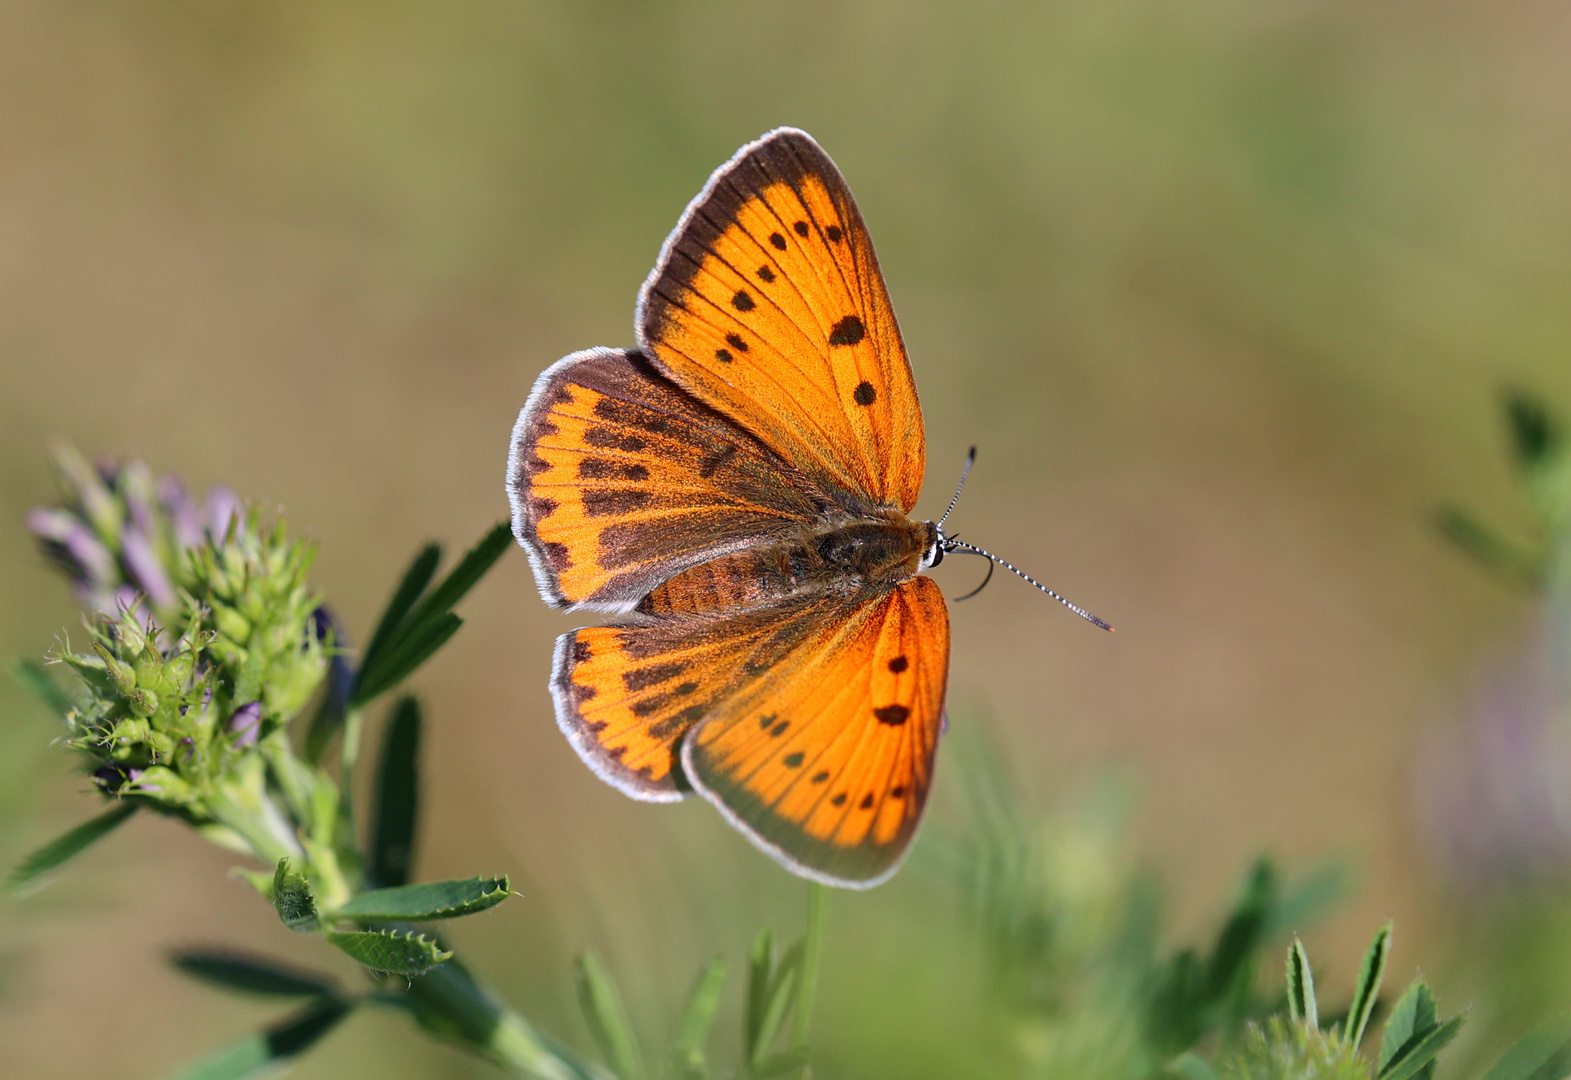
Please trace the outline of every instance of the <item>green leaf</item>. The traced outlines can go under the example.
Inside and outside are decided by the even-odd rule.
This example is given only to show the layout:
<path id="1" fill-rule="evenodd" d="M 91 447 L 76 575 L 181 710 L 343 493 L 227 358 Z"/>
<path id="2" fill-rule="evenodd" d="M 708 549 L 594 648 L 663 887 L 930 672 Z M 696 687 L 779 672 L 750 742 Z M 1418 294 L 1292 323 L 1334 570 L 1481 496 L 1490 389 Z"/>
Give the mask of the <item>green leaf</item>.
<path id="1" fill-rule="evenodd" d="M 744 1055 L 747 1062 L 759 1060 L 766 1048 L 760 1046 L 759 1036 L 767 1009 L 774 962 L 774 947 L 772 931 L 766 927 L 756 937 L 749 957 L 749 978 L 744 1008 Z"/>
<path id="2" fill-rule="evenodd" d="M 1240 898 L 1219 936 L 1207 966 L 1206 991 L 1211 1000 L 1218 1001 L 1228 996 L 1247 975 L 1255 952 L 1262 943 L 1269 916 L 1274 908 L 1278 891 L 1276 870 L 1269 859 L 1261 858 L 1254 865 Z"/>
<path id="3" fill-rule="evenodd" d="M 700 972 L 686 1002 L 672 1042 L 672 1050 L 675 1055 L 684 1056 L 694 1051 L 700 1051 L 707 1040 L 718 1006 L 726 975 L 726 969 L 723 959 L 717 957 L 708 962 Z"/>
<path id="4" fill-rule="evenodd" d="M 1533 1029 L 1509 1049 L 1484 1076 L 1483 1080 L 1562 1080 L 1571 1074 L 1571 1016 L 1562 1015 L 1546 1020 Z"/>
<path id="5" fill-rule="evenodd" d="M 383 612 L 360 660 L 359 669 L 364 670 L 371 667 L 375 658 L 391 643 L 409 612 L 414 606 L 434 576 L 441 554 L 441 546 L 433 543 L 425 546 L 417 555 L 408 568 Z"/>
<path id="6" fill-rule="evenodd" d="M 1388 921 L 1378 932 L 1366 953 L 1362 963 L 1344 1030 L 1345 1040 L 1354 1050 L 1360 1045 L 1378 996 L 1380 985 L 1389 953 L 1392 924 Z"/>
<path id="7" fill-rule="evenodd" d="M 361 930 L 357 931 L 329 931 L 325 933 L 326 939 L 358 962 L 375 971 L 413 977 L 451 958 L 453 954 L 431 939 L 415 932 L 387 930 Z"/>
<path id="8" fill-rule="evenodd" d="M 406 634 L 401 634 L 395 643 L 369 666 L 362 667 L 350 698 L 350 708 L 358 708 L 400 682 L 433 655 L 462 626 L 462 619 L 449 612 Z"/>
<path id="9" fill-rule="evenodd" d="M 751 1060 L 755 1075 L 774 1045 L 795 1001 L 796 980 L 800 977 L 804 945 L 799 942 L 789 948 L 772 974 L 759 1020 Z"/>
<path id="10" fill-rule="evenodd" d="M 1287 955 L 1286 993 L 1290 1015 L 1293 1021 L 1315 1031 L 1319 1030 L 1318 1008 L 1311 969 L 1301 940 L 1295 935 Z"/>
<path id="11" fill-rule="evenodd" d="M 1422 978 L 1416 978 L 1399 998 L 1384 1029 L 1377 1064 L 1377 1076 L 1381 1075 L 1409 1043 L 1421 1037 L 1438 1024 L 1436 1005 L 1431 989 Z"/>
<path id="12" fill-rule="evenodd" d="M 14 659 L 7 666 L 8 672 L 15 682 L 32 692 L 41 702 L 62 719 L 67 718 L 74 707 L 70 697 L 49 675 L 43 666 L 32 660 Z"/>
<path id="13" fill-rule="evenodd" d="M 595 952 L 586 949 L 578 957 L 576 966 L 577 986 L 581 1009 L 595 1041 L 607 1063 L 622 1080 L 644 1080 L 644 1065 L 637 1041 L 621 995 L 612 975 Z"/>
<path id="14" fill-rule="evenodd" d="M 1333 863 L 1309 874 L 1290 889 L 1286 889 L 1271 911 L 1263 932 L 1264 938 L 1268 940 L 1296 932 L 1334 906 L 1349 891 L 1349 874 L 1345 866 Z"/>
<path id="15" fill-rule="evenodd" d="M 1542 577 L 1542 558 L 1503 538 L 1462 510 L 1445 506 L 1435 513 L 1435 524 L 1440 533 L 1455 546 L 1489 569 L 1508 579 L 1532 588 L 1538 586 Z"/>
<path id="16" fill-rule="evenodd" d="M 397 703 L 385 731 L 372 800 L 372 816 L 367 869 L 372 880 L 381 887 L 402 886 L 408 881 L 418 813 L 418 760 L 422 723 L 420 706 L 413 697 L 405 697 Z"/>
<path id="17" fill-rule="evenodd" d="M 273 881 L 273 903 L 281 919 L 289 928 L 298 932 L 310 932 L 319 928 L 320 921 L 313 891 L 305 875 L 293 869 L 289 860 L 286 856 L 280 860 L 275 870 Z"/>
<path id="18" fill-rule="evenodd" d="M 1211 1065 L 1192 1051 L 1186 1051 L 1168 1063 L 1165 1068 L 1166 1072 L 1183 1080 L 1220 1080 L 1219 1075 Z"/>
<path id="19" fill-rule="evenodd" d="M 258 995 L 325 997 L 335 995 L 338 989 L 337 981 L 330 976 L 300 969 L 286 963 L 234 950 L 179 949 L 170 953 L 171 965 L 184 974 L 218 988 Z"/>
<path id="20" fill-rule="evenodd" d="M 767 1080 L 801 1070 L 809 1063 L 810 1054 L 806 1047 L 798 1047 L 771 1055 L 753 1066 L 752 1075 L 759 1080 Z"/>
<path id="21" fill-rule="evenodd" d="M 272 1068 L 306 1050 L 328 1032 L 352 1010 L 353 1004 L 337 999 L 323 999 L 282 1022 L 235 1042 L 176 1074 L 175 1080 L 238 1080 Z"/>
<path id="22" fill-rule="evenodd" d="M 1455 1037 L 1465 1020 L 1465 1015 L 1458 1015 L 1435 1027 L 1408 1044 L 1379 1076 L 1379 1080 L 1413 1080 L 1428 1073 L 1441 1050 Z"/>
<path id="23" fill-rule="evenodd" d="M 505 875 L 497 878 L 477 878 L 408 885 L 359 893 L 330 914 L 334 918 L 349 918 L 372 921 L 425 921 L 458 917 L 483 911 L 498 904 L 509 895 L 509 881 Z"/>
<path id="24" fill-rule="evenodd" d="M 1561 426 L 1541 402 L 1519 391 L 1507 391 L 1505 409 L 1513 450 L 1520 466 L 1529 470 L 1539 465 L 1559 448 L 1563 434 Z"/>
<path id="25" fill-rule="evenodd" d="M 510 522 L 502 521 L 497 524 L 468 552 L 448 575 L 419 605 L 409 616 L 407 623 L 411 629 L 416 629 L 450 611 L 514 543 Z"/>
<path id="26" fill-rule="evenodd" d="M 137 810 L 137 803 L 123 802 L 104 813 L 77 826 L 27 855 L 8 877 L 5 889 L 6 895 L 15 896 L 43 875 L 61 865 L 122 824 Z"/>

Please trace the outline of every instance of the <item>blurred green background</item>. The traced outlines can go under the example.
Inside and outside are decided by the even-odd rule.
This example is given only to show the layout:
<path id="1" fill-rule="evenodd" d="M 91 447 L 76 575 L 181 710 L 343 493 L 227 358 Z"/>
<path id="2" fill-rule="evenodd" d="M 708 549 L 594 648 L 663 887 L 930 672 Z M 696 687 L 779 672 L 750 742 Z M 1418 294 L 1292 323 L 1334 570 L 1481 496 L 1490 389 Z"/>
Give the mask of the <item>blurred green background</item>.
<path id="1" fill-rule="evenodd" d="M 1278 3 L 675 3 L 7 2 L 0 12 L 0 654 L 38 656 L 78 614 L 20 525 L 27 508 L 53 497 L 47 442 L 143 457 L 200 489 L 226 482 L 322 543 L 314 579 L 361 640 L 398 571 L 425 539 L 462 548 L 507 511 L 502 481 L 509 427 L 541 368 L 579 347 L 631 344 L 633 295 L 684 204 L 738 145 L 781 123 L 811 130 L 844 170 L 874 234 L 925 405 L 931 477 L 919 513 L 938 514 L 971 442 L 981 455 L 954 525 L 1119 626 L 1109 638 L 1003 576 L 954 612 L 951 724 L 987 731 L 1026 797 L 1045 812 L 1077 805 L 1111 771 L 1135 792 L 1123 858 L 1151 866 L 1165 883 L 1172 941 L 1209 935 L 1248 858 L 1269 849 L 1294 872 L 1344 859 L 1356 887 L 1305 939 L 1343 983 L 1375 924 L 1396 917 L 1395 979 L 1423 964 L 1449 1011 L 1476 1001 L 1485 1018 L 1521 980 L 1422 807 L 1425 769 L 1463 729 L 1483 671 L 1532 635 L 1534 606 L 1442 545 L 1430 509 L 1454 500 L 1521 529 L 1529 520 L 1501 447 L 1499 388 L 1518 385 L 1571 407 L 1571 18 L 1563 4 Z M 636 805 L 590 776 L 555 729 L 545 686 L 552 638 L 575 623 L 544 608 L 516 552 L 464 606 L 468 626 L 417 682 L 429 716 L 423 878 L 508 872 L 524 896 L 454 931 L 473 964 L 549 1030 L 582 1044 L 569 960 L 587 942 L 607 955 L 650 1033 L 669 1026 L 698 961 L 725 952 L 736 970 L 759 923 L 799 931 L 805 891 L 734 836 L 706 805 Z M 233 941 L 318 962 L 227 869 L 234 861 L 170 823 L 144 818 L 0 918 L 0 1040 L 11 1076 L 156 1076 L 274 1014 L 185 982 L 161 965 L 168 945 Z M 890 1056 L 847 1075 L 928 1075 L 975 984 L 962 918 L 928 848 L 962 828 L 942 762 L 932 818 L 906 871 L 869 895 L 835 895 L 817 1023 L 828 1071 L 882 1040 Z M 48 717 L 9 684 L 0 693 L 0 854 L 7 863 L 91 810 Z M 299 1076 L 484 1076 L 494 1071 L 426 1042 L 397 1016 L 361 1015 L 303 1062 Z M 1571 990 L 1561 975 L 1515 998 L 1499 1023 L 1523 1025 Z M 955 559 L 935 575 L 951 596 L 976 585 L 981 566 Z"/>

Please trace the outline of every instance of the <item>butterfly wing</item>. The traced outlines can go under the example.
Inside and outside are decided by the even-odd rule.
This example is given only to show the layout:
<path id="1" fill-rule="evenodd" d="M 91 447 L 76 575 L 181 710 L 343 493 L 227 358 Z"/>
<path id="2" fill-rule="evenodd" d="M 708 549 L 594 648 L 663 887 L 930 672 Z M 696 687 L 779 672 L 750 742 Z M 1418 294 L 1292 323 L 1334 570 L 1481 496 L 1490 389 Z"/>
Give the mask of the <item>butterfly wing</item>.
<path id="1" fill-rule="evenodd" d="M 801 613 L 792 648 L 776 655 L 755 648 L 749 658 L 762 675 L 724 697 L 705 713 L 681 746 L 685 778 L 758 847 L 796 873 L 834 886 L 868 888 L 885 880 L 896 871 L 919 822 L 931 784 L 935 754 L 942 728 L 949 641 L 948 615 L 940 590 L 930 578 L 918 576 L 884 592 Z"/>
<path id="2" fill-rule="evenodd" d="M 551 606 L 628 611 L 654 587 L 681 569 L 783 534 L 796 524 L 819 516 L 826 497 L 813 494 L 811 481 L 781 462 L 744 429 L 673 385 L 636 352 L 599 349 L 570 355 L 542 373 L 514 429 L 507 478 L 515 535 L 528 552 L 542 596 Z"/>
<path id="3" fill-rule="evenodd" d="M 756 608 L 642 619 L 622 625 L 585 627 L 558 638 L 551 686 L 559 727 L 593 771 L 628 795 L 648 801 L 675 801 L 685 794 L 678 763 L 679 743 L 698 720 L 746 685 L 781 667 L 811 633 L 839 618 L 845 602 L 823 596 L 782 598 Z"/>
<path id="4" fill-rule="evenodd" d="M 910 367 L 866 226 L 839 170 L 809 135 L 784 127 L 743 148 L 713 175 L 673 231 L 640 295 L 637 325 L 642 349 L 685 390 L 744 425 L 775 453 L 835 489 L 846 508 L 890 504 L 908 512 L 917 500 L 926 463 L 923 424 Z"/>

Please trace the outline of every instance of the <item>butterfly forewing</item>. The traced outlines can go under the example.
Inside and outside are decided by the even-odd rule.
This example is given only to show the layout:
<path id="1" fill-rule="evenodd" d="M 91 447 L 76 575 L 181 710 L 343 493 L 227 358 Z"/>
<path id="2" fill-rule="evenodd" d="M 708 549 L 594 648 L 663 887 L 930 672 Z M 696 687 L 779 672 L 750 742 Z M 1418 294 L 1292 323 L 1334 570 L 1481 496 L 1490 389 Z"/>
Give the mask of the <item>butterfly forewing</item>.
<path id="1" fill-rule="evenodd" d="M 714 408 L 739 419 L 776 454 L 821 479 L 855 509 L 868 504 L 912 508 L 918 496 L 925 463 L 923 427 L 912 375 L 869 235 L 845 182 L 828 157 L 806 133 L 783 128 L 746 147 L 718 171 L 678 224 L 641 295 L 638 328 L 644 350 L 680 385 Z"/>
<path id="2" fill-rule="evenodd" d="M 753 436 L 671 384 L 635 352 L 604 349 L 569 356 L 542 375 L 515 429 L 507 479 L 516 535 L 529 551 L 543 597 L 555 606 L 587 606 L 626 611 L 663 580 L 686 567 L 776 536 L 817 514 L 819 503 Z"/>
<path id="3" fill-rule="evenodd" d="M 948 656 L 948 618 L 941 592 L 930 579 L 916 576 L 891 590 L 850 601 L 844 607 L 806 612 L 799 642 L 784 654 L 758 657 L 759 677 L 736 688 L 710 708 L 682 746 L 685 777 L 759 846 L 796 872 L 834 885 L 864 887 L 879 883 L 895 870 L 916 829 L 930 788 L 934 757 L 941 729 Z"/>

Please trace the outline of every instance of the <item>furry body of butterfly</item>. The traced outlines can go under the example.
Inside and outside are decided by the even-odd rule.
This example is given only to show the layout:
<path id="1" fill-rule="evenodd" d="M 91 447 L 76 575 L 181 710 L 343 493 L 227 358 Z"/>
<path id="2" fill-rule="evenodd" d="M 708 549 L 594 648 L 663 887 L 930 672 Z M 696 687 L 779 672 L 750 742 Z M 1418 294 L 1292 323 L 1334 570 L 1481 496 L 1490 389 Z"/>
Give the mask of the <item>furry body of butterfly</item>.
<path id="1" fill-rule="evenodd" d="M 715 173 L 683 215 L 639 296 L 636 350 L 594 349 L 564 357 L 540 376 L 514 428 L 507 482 L 516 535 L 528 553 L 542 597 L 555 608 L 609 610 L 618 620 L 559 637 L 550 684 L 559 727 L 593 772 L 634 798 L 668 802 L 697 791 L 751 841 L 794 873 L 832 885 L 863 889 L 889 878 L 907 851 L 930 791 L 947 681 L 949 624 L 942 593 L 921 571 L 941 560 L 947 544 L 938 525 L 908 518 L 921 487 L 926 447 L 915 385 L 865 224 L 839 171 L 806 133 L 782 128 L 743 148 Z"/>

